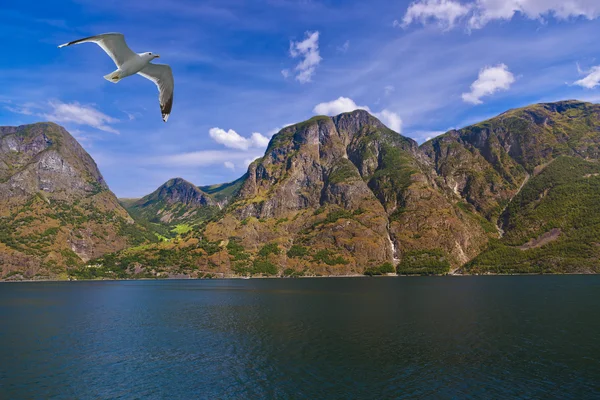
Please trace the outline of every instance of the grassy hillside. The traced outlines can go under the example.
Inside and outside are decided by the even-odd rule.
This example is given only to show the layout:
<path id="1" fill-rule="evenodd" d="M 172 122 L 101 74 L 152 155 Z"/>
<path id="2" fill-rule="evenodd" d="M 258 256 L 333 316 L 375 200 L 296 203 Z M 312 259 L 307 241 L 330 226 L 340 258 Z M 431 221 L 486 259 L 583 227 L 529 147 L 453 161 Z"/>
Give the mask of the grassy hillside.
<path id="1" fill-rule="evenodd" d="M 488 249 L 464 267 L 464 272 L 471 273 L 553 273 L 576 272 L 600 272 L 600 164 L 596 161 L 589 161 L 572 157 L 562 156 L 551 163 L 538 175 L 532 178 L 512 201 L 503 215 L 505 235 L 501 240 L 495 240 L 491 242 Z"/>

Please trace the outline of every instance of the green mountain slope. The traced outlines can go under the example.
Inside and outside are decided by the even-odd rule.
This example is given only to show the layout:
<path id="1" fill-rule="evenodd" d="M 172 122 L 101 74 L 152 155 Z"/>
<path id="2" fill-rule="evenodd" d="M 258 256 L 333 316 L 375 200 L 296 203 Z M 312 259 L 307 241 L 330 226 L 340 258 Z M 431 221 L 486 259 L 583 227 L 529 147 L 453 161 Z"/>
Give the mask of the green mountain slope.
<path id="1" fill-rule="evenodd" d="M 495 220 L 520 187 L 536 170 L 557 157 L 563 155 L 597 159 L 600 154 L 600 105 L 574 101 L 561 101 L 563 102 L 539 104 L 509 111 L 487 121 L 459 130 L 449 132 L 422 145 L 421 149 L 430 159 L 439 177 L 438 181 L 440 186 L 453 191 L 471 204 L 486 217 Z"/>
<path id="2" fill-rule="evenodd" d="M 149 222 L 155 225 L 160 224 L 173 228 L 179 233 L 186 232 L 194 226 L 215 216 L 220 208 L 212 197 L 191 183 L 181 178 L 175 178 L 168 181 L 152 193 L 138 200 L 121 200 L 121 203 L 138 222 L 142 223 Z"/>
<path id="3" fill-rule="evenodd" d="M 466 273 L 539 273 L 600 272 L 600 165 L 597 160 L 591 161 L 565 156 L 561 156 L 553 161 L 538 175 L 532 178 L 512 201 L 503 216 L 506 233 L 502 239 L 493 241 L 488 249 L 464 267 Z"/>

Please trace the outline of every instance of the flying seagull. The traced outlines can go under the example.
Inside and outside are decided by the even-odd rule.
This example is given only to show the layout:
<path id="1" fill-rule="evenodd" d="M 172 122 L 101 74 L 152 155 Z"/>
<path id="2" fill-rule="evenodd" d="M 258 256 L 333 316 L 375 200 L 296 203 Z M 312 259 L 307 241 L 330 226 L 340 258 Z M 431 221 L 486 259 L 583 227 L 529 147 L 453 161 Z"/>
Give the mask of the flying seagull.
<path id="1" fill-rule="evenodd" d="M 159 90 L 159 99 L 163 121 L 166 123 L 171 112 L 173 100 L 174 80 L 170 66 L 165 64 L 152 64 L 151 61 L 161 56 L 150 52 L 135 53 L 129 48 L 125 41 L 124 35 L 120 33 L 106 33 L 69 42 L 58 46 L 60 48 L 71 45 L 89 42 L 96 43 L 111 57 L 118 69 L 103 77 L 108 81 L 117 83 L 122 79 L 131 75 L 138 74 L 155 83 Z"/>

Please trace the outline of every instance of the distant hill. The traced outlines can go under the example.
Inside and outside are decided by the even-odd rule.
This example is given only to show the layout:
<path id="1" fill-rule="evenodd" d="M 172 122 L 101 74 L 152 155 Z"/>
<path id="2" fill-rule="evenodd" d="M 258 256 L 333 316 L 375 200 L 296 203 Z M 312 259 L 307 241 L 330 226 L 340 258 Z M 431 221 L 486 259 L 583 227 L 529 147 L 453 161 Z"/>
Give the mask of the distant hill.
<path id="1" fill-rule="evenodd" d="M 219 210 L 217 203 L 212 197 L 191 183 L 181 178 L 175 178 L 168 181 L 152 193 L 140 199 L 121 200 L 121 203 L 138 222 L 146 221 L 157 224 L 163 224 L 173 228 L 179 227 L 179 232 L 189 230 L 193 226 L 214 216 Z"/>

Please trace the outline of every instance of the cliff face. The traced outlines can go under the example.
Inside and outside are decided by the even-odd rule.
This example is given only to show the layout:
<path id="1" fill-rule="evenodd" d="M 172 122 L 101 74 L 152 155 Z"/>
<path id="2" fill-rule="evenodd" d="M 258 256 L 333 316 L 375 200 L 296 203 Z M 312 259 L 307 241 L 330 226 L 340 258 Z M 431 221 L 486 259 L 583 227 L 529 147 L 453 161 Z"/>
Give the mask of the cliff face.
<path id="1" fill-rule="evenodd" d="M 16 127 L 0 127 L 0 264 L 3 276 L 17 272 L 26 277 L 48 277 L 60 275 L 66 267 L 79 265 L 83 262 L 106 253 L 120 250 L 136 242 L 133 236 L 140 236 L 141 232 L 133 233 L 133 221 L 110 191 L 92 159 L 70 134 L 60 126 L 50 123 L 41 123 Z"/>

